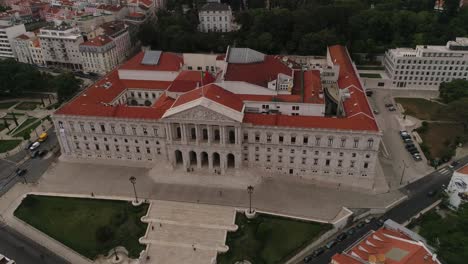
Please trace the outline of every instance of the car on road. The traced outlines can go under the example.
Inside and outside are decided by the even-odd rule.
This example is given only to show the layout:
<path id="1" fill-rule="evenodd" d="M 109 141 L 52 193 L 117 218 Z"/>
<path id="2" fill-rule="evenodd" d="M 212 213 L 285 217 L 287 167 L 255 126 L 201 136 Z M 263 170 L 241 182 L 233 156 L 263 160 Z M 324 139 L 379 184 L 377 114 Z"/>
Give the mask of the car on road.
<path id="1" fill-rule="evenodd" d="M 325 251 L 326 250 L 322 247 L 320 247 L 318 248 L 312 252 L 311 256 L 316 257 L 324 253 Z"/>
<path id="2" fill-rule="evenodd" d="M 35 158 L 39 156 L 38 153 L 39 155 L 39 151 L 36 150 L 36 151 L 31 152 L 31 158 Z"/>
<path id="3" fill-rule="evenodd" d="M 346 232 L 342 232 L 344 233 L 339 234 L 336 239 L 338 241 L 342 241 L 346 239 L 347 237 L 347 236 Z"/>
<path id="4" fill-rule="evenodd" d="M 40 146 L 40 142 L 34 142 L 29 149 L 31 150 L 35 150 L 36 149 Z"/>
<path id="5" fill-rule="evenodd" d="M 332 240 L 330 241 L 324 246 L 328 249 L 330 249 L 334 247 L 337 243 L 337 242 L 336 240 Z"/>
<path id="6" fill-rule="evenodd" d="M 49 152 L 46 150 L 41 150 L 39 152 L 38 150 L 38 155 L 39 157 L 43 157 Z"/>
<path id="7" fill-rule="evenodd" d="M 379 218 L 377 222 L 378 227 L 379 226 L 383 226 L 385 222 L 387 219 L 385 218 Z"/>
<path id="8" fill-rule="evenodd" d="M 17 168 L 15 172 L 17 176 L 23 176 L 27 173 L 27 169 L 23 169 Z"/>
<path id="9" fill-rule="evenodd" d="M 435 190 L 430 190 L 427 194 L 428 197 L 434 197 L 437 193 L 437 191 Z"/>
<path id="10" fill-rule="evenodd" d="M 449 166 L 449 168 L 453 169 L 453 168 L 457 167 L 460 163 L 459 161 L 453 161 Z"/>
<path id="11" fill-rule="evenodd" d="M 304 263 L 308 263 L 312 261 L 313 260 L 313 256 L 311 255 L 307 255 L 309 256 L 304 257 L 303 261 Z"/>

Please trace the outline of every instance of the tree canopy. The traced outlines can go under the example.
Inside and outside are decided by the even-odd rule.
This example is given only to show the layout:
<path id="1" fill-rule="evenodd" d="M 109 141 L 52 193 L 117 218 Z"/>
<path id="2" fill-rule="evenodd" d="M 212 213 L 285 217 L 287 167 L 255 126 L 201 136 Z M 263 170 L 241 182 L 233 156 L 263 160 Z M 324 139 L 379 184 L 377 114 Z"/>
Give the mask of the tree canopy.
<path id="1" fill-rule="evenodd" d="M 450 82 L 444 82 L 440 84 L 439 88 L 440 96 L 445 103 L 449 103 L 464 97 L 468 97 L 468 81 L 460 79 L 457 79 Z"/>
<path id="2" fill-rule="evenodd" d="M 197 9 L 204 1 L 192 0 L 173 0 L 168 3 L 169 12 L 159 12 L 157 21 L 150 21 L 141 28 L 139 36 L 143 44 L 162 50 L 192 52 L 224 52 L 227 45 L 247 46 L 266 53 L 299 54 L 324 54 L 327 45 L 346 44 L 353 53 L 381 53 L 392 47 L 410 47 L 423 44 L 443 44 L 456 37 L 468 35 L 468 8 L 459 9 L 452 6 L 452 0 L 445 1 L 445 12 L 434 12 L 434 0 L 270 0 L 270 9 L 265 9 L 265 0 L 246 0 L 246 8 L 241 0 L 221 0 L 231 6 L 235 14 L 236 21 L 241 27 L 240 31 L 228 33 L 202 33 L 197 31 L 198 20 Z M 192 8 L 185 15 L 182 11 L 182 4 Z"/>

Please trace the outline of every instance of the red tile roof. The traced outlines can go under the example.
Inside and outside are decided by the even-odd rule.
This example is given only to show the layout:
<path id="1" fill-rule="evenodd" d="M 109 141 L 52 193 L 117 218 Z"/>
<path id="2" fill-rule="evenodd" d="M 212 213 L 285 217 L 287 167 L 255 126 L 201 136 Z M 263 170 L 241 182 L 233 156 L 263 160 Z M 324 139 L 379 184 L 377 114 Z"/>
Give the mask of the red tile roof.
<path id="1" fill-rule="evenodd" d="M 457 170 L 458 173 L 464 174 L 468 175 L 468 165 L 465 165 L 465 166 Z"/>
<path id="2" fill-rule="evenodd" d="M 113 41 L 111 38 L 105 35 L 101 35 L 103 36 L 98 36 L 80 44 L 80 46 L 93 46 L 97 47 L 99 46 L 103 46 Z"/>
<path id="3" fill-rule="evenodd" d="M 366 262 L 373 258 L 384 260 L 384 263 L 389 264 L 438 264 L 438 261 L 432 260 L 431 253 L 423 245 L 418 242 L 414 241 L 409 237 L 403 233 L 383 227 L 366 237 L 347 252 L 340 254 L 335 254 L 332 258 L 333 261 L 338 264 L 354 264 Z"/>
<path id="4" fill-rule="evenodd" d="M 214 78 L 209 72 L 193 71 L 182 71 L 171 84 L 168 89 L 169 92 L 173 92 L 182 93 L 187 92 L 204 85 L 214 82 Z"/>
<path id="5" fill-rule="evenodd" d="M 269 82 L 277 79 L 278 74 L 282 73 L 292 77 L 294 71 L 282 62 L 279 56 L 270 55 L 266 55 L 264 62 L 241 64 L 243 63 L 228 63 L 227 69 L 224 78 L 227 81 L 243 81 L 264 87 L 267 87 Z"/>
<path id="6" fill-rule="evenodd" d="M 30 39 L 30 37 L 24 34 L 22 34 L 20 35 L 15 38 L 26 40 Z"/>
<path id="7" fill-rule="evenodd" d="M 204 97 L 218 103 L 237 111 L 241 112 L 244 105 L 242 101 L 237 95 L 222 88 L 217 85 L 212 83 L 196 89 L 186 93 L 178 97 L 178 98 L 172 106 L 173 108 L 184 104 L 198 99 Z"/>
<path id="8" fill-rule="evenodd" d="M 370 125 L 368 121 L 361 116 L 357 116 L 352 118 L 336 118 L 316 116 L 293 116 L 277 114 L 269 114 L 245 113 L 243 123 L 249 123 L 262 126 L 279 126 L 299 128 L 311 128 L 334 129 L 369 131 L 376 131 L 375 127 Z"/>
<path id="9" fill-rule="evenodd" d="M 120 79 L 121 82 L 126 88 L 131 89 L 131 88 L 136 89 L 142 89 L 161 90 L 166 90 L 172 82 L 168 81 L 158 81 L 138 80 L 124 80 Z"/>
<path id="10" fill-rule="evenodd" d="M 179 71 L 183 63 L 182 57 L 177 54 L 168 52 L 162 52 L 159 61 L 158 65 L 148 65 L 140 64 L 144 56 L 144 52 L 142 51 L 129 60 L 124 64 L 120 68 L 124 70 L 136 70 L 159 71 Z"/>
<path id="11" fill-rule="evenodd" d="M 121 10 L 121 9 L 125 7 L 124 6 L 118 5 L 110 5 L 102 4 L 98 6 L 97 5 L 97 9 L 113 12 L 117 12 Z"/>

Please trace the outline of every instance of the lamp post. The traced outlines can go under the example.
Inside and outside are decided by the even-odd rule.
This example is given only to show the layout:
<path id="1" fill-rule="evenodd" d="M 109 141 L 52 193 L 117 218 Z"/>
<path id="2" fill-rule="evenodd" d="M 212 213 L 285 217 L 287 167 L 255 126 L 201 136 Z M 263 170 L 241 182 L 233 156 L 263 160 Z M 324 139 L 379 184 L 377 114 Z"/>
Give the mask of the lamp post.
<path id="1" fill-rule="evenodd" d="M 136 178 L 133 176 L 129 178 L 129 181 L 132 183 L 134 191 L 135 197 L 135 201 L 138 205 L 139 200 L 138 202 L 138 199 L 135 185 L 136 183 Z"/>
<path id="2" fill-rule="evenodd" d="M 254 187 L 250 185 L 247 188 L 247 189 L 249 196 L 249 212 L 251 215 L 252 211 L 252 194 L 254 190 Z"/>
<path id="3" fill-rule="evenodd" d="M 401 177 L 400 182 L 400 187 L 402 184 L 403 180 L 406 167 L 406 165 L 404 161 L 405 160 L 402 160 L 403 164 L 403 168 Z"/>

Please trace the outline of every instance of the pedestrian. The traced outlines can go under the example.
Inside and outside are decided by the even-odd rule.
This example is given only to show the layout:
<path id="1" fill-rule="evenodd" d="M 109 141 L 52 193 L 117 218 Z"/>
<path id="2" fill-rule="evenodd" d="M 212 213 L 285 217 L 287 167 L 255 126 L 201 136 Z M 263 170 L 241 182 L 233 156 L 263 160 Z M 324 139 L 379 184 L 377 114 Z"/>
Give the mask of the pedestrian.
<path id="1" fill-rule="evenodd" d="M 154 230 L 154 225 L 151 226 L 152 230 Z"/>
<path id="2" fill-rule="evenodd" d="M 162 223 L 159 223 L 160 227 L 162 227 Z"/>
<path id="3" fill-rule="evenodd" d="M 94 192 L 92 192 L 91 195 L 91 197 L 94 197 Z"/>
<path id="4" fill-rule="evenodd" d="M 219 193 L 219 196 L 222 196 L 222 191 L 220 189 Z"/>

